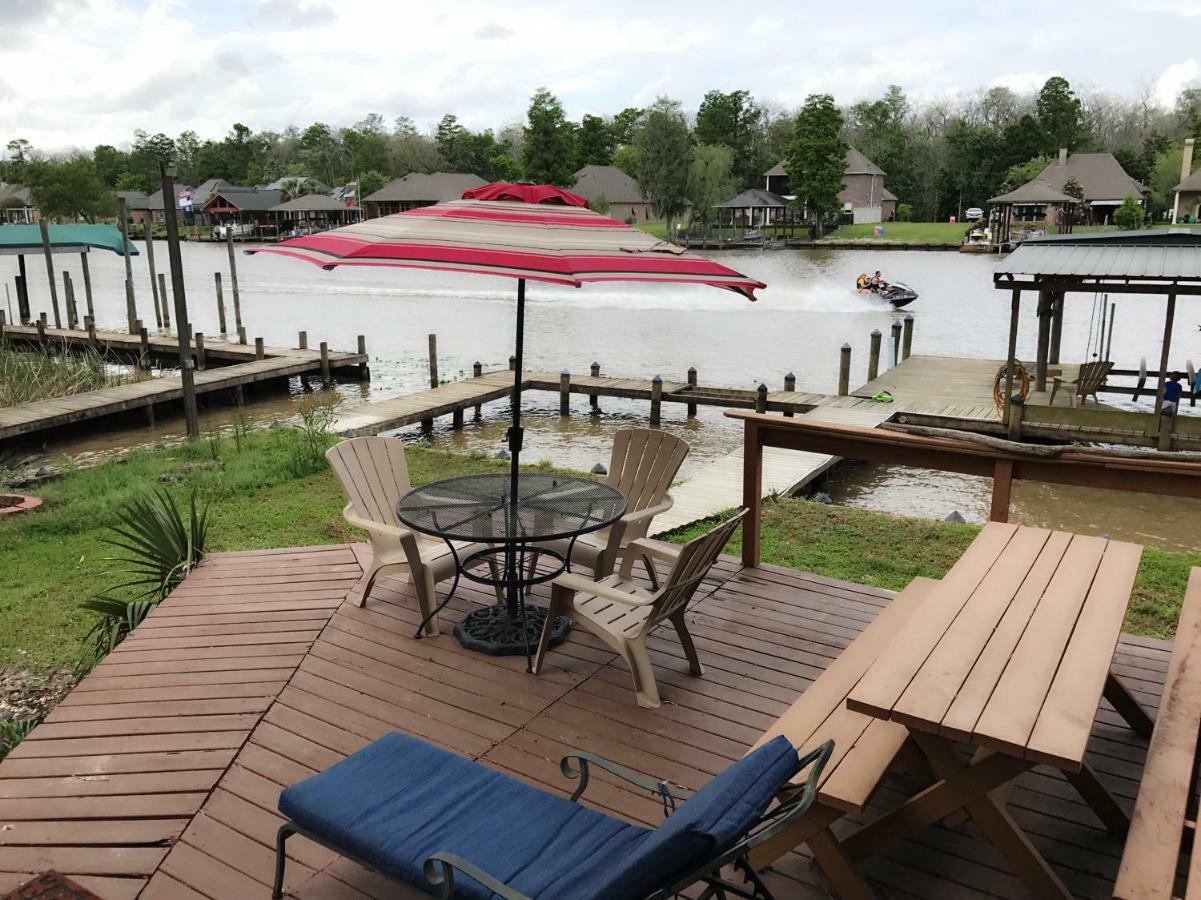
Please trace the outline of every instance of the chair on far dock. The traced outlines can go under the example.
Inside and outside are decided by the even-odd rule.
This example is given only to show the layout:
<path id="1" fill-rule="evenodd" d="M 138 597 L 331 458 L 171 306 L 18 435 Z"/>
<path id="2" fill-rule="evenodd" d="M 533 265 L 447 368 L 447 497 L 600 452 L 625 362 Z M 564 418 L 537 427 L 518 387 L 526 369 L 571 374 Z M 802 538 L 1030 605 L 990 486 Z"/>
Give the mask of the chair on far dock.
<path id="1" fill-rule="evenodd" d="M 342 514 L 348 523 L 368 533 L 372 549 L 372 560 L 363 582 L 360 606 L 365 606 L 377 576 L 384 568 L 401 567 L 409 569 L 423 619 L 429 617 L 436 604 L 436 583 L 455 574 L 456 562 L 445 541 L 416 533 L 398 524 L 395 513 L 397 501 L 412 488 L 406 464 L 403 442 L 395 438 L 369 436 L 345 440 L 327 451 L 326 456 L 349 500 Z M 485 547 L 481 544 L 456 543 L 455 548 L 461 558 Z M 435 617 L 427 623 L 426 635 L 437 634 L 437 622 Z M 497 600 L 503 599 L 497 587 Z M 493 577 L 498 576 L 493 562 Z"/>
<path id="2" fill-rule="evenodd" d="M 598 637 L 615 652 L 622 656 L 630 668 L 639 706 L 657 709 L 661 704 L 646 642 L 648 636 L 661 622 L 670 621 L 676 630 L 693 675 L 700 676 L 704 671 L 685 620 L 686 609 L 719 554 L 747 512 L 743 511 L 681 547 L 643 539 L 631 542 L 625 550 L 620 573 L 594 582 L 580 575 L 565 574 L 554 579 L 546 626 L 541 637 L 533 665 L 534 673 L 540 672 L 556 617 L 566 615 Z M 632 578 L 633 563 L 640 558 L 647 561 L 655 557 L 671 564 L 671 569 L 662 587 L 652 592 L 644 589 Z"/>
<path id="3" fill-rule="evenodd" d="M 1096 402 L 1098 391 L 1104 384 L 1108 375 L 1113 368 L 1113 363 L 1106 361 L 1094 361 L 1081 364 L 1076 379 L 1071 381 L 1058 377 L 1054 377 L 1049 401 L 1049 405 L 1053 405 L 1057 391 L 1062 387 L 1072 388 L 1069 394 L 1070 406 L 1075 407 L 1078 398 L 1083 406 L 1090 394 Z"/>
<path id="4" fill-rule="evenodd" d="M 581 564 L 590 569 L 597 580 L 613 574 L 617 558 L 631 541 L 646 537 L 653 517 L 672 508 L 673 502 L 669 489 L 690 449 L 686 441 L 658 429 L 621 429 L 615 433 L 608 474 L 601 481 L 621 492 L 627 501 L 626 514 L 609 528 L 581 535 L 573 541 L 564 540 L 531 547 L 530 574 L 533 575 L 537 563 L 539 547 L 544 546 L 566 555 L 570 548 L 572 564 Z M 658 578 L 653 559 L 648 556 L 645 561 L 652 584 L 657 588 Z"/>

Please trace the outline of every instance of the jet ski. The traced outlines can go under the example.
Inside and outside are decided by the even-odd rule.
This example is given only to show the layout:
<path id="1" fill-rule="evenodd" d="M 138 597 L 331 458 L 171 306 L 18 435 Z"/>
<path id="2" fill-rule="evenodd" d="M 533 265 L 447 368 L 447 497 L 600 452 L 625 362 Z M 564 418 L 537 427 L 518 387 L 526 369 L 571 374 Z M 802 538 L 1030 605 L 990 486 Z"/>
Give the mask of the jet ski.
<path id="1" fill-rule="evenodd" d="M 874 284 L 863 275 L 856 282 L 856 290 L 860 293 L 872 293 L 887 301 L 895 308 L 902 308 L 918 298 L 917 292 L 905 284 L 898 282 Z"/>

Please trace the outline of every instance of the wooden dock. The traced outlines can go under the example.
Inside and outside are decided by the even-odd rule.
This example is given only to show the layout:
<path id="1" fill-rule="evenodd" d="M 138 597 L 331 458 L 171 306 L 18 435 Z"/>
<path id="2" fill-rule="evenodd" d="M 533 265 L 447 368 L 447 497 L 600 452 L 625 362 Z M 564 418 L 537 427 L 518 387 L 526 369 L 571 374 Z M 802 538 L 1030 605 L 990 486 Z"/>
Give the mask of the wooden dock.
<path id="1" fill-rule="evenodd" d="M 178 375 L 157 377 L 103 389 L 0 408 L 0 441 L 49 429 L 107 417 L 137 409 L 153 410 L 156 405 L 176 401 L 182 398 L 182 379 Z M 206 368 L 193 374 L 197 396 L 223 391 L 236 391 L 250 385 L 301 375 L 322 375 L 322 354 L 318 350 L 264 347 L 261 352 L 254 346 L 218 341 L 205 344 Z M 47 329 L 46 341 L 73 347 L 91 346 L 103 353 L 114 353 L 136 358 L 144 353 L 140 336 L 102 332 L 94 340 L 85 330 Z M 367 365 L 367 354 L 330 351 L 326 359 L 330 372 Z M 147 338 L 153 354 L 178 364 L 178 345 L 175 336 L 157 335 Z M 4 326 L 4 339 L 30 344 L 41 341 L 36 328 Z"/>
<path id="2" fill-rule="evenodd" d="M 108 900 L 267 900 L 272 877 L 280 791 L 393 730 L 415 735 L 563 796 L 569 790 L 557 762 L 570 749 L 590 750 L 640 772 L 697 789 L 743 754 L 891 600 L 889 592 L 773 566 L 745 569 L 726 556 L 714 567 L 686 616 L 706 670 L 703 677 L 690 676 L 675 634 L 658 630 L 648 641 L 664 704 L 657 710 L 636 706 L 624 663 L 587 632 L 578 629 L 548 655 L 543 675 L 526 675 L 520 657 L 487 657 L 460 648 L 450 625 L 492 596 L 465 581 L 442 617 L 442 635 L 415 642 L 418 609 L 409 583 L 385 575 L 363 609 L 355 589 L 369 552 L 357 545 L 216 554 L 204 562 L 0 764 L 0 896 L 47 869 L 57 869 Z M 1039 766 L 1020 776 L 1006 796 L 1006 809 L 1078 898 L 1110 897 L 1124 841 L 1109 832 L 1057 771 Z M 959 822 L 935 826 L 856 867 L 881 897 L 951 900 L 1024 896 L 1003 856 Z M 301 837 L 288 844 L 287 889 L 296 900 L 417 900 L 428 895 L 400 887 Z M 1103 702 L 1093 724 L 1087 759 L 1097 777 L 1128 812 L 1139 784 L 1147 745 Z M 1171 644 L 1122 635 L 1113 668 L 1149 711 L 1158 705 Z M 832 890 L 803 847 L 783 857 L 764 875 L 776 897 L 821 900 Z M 601 773 L 585 801 L 611 814 L 652 827 L 662 821 L 662 804 Z M 862 819 L 869 821 L 928 785 L 920 775 L 889 774 Z M 534 600 L 545 603 L 550 585 L 539 585 Z"/>

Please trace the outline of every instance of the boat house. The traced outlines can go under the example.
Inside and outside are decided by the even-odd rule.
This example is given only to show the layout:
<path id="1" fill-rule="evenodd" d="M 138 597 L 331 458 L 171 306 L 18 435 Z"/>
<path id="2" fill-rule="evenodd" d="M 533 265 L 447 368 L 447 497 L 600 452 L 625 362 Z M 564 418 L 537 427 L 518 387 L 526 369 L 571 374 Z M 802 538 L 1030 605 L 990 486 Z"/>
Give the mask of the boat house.
<path id="1" fill-rule="evenodd" d="M 843 207 L 844 214 L 855 223 L 876 223 L 890 221 L 895 217 L 897 197 L 884 186 L 885 172 L 854 147 L 847 150 L 846 163 L 843 176 L 844 188 L 838 195 Z M 792 195 L 785 163 L 781 161 L 765 173 L 765 189 L 769 192 L 787 197 Z"/>
<path id="2" fill-rule="evenodd" d="M 1149 189 L 1128 175 L 1111 153 L 1070 153 L 1066 148 L 1062 148 L 1056 161 L 1043 170 L 1031 183 L 1040 182 L 1061 193 L 1071 181 L 1076 181 L 1082 192 L 1083 224 L 1110 224 L 1114 213 L 1127 197 L 1134 197 L 1144 208 Z M 1048 216 L 1055 211 L 1047 209 Z"/>
<path id="3" fill-rule="evenodd" d="M 281 203 L 281 191 L 245 187 L 224 186 L 212 193 L 200 209 L 214 224 L 232 222 L 242 226 L 253 226 L 257 235 L 262 236 L 264 231 L 273 234 L 278 230 L 277 220 L 272 210 Z"/>
<path id="4" fill-rule="evenodd" d="M 487 184 L 481 177 L 471 173 L 452 173 L 436 172 L 431 174 L 414 172 L 391 182 L 362 200 L 368 217 L 375 217 L 433 205 L 439 202 L 460 199 L 465 191 Z"/>
<path id="5" fill-rule="evenodd" d="M 575 173 L 575 181 L 572 191 L 588 200 L 589 204 L 595 208 L 596 202 L 603 197 L 608 203 L 608 213 L 613 219 L 631 224 L 656 221 L 652 205 L 646 198 L 637 181 L 617 167 L 600 165 L 586 165 Z"/>

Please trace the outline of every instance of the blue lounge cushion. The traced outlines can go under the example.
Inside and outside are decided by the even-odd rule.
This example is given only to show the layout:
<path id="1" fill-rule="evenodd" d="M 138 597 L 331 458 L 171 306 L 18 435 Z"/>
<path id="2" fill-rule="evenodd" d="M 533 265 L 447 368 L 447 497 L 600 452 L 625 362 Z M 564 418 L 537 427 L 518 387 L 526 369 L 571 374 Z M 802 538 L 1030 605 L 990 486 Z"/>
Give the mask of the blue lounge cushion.
<path id="1" fill-rule="evenodd" d="M 736 840 L 762 813 L 782 785 L 796 773 L 798 755 L 785 738 L 777 738 L 729 768 L 687 802 L 657 830 L 649 830 L 594 811 L 415 738 L 393 732 L 319 774 L 284 790 L 278 803 L 282 813 L 298 825 L 395 878 L 432 892 L 423 872 L 424 861 L 439 850 L 461 856 L 519 892 L 537 900 L 626 900 L 645 896 L 698 864 L 715 849 Z M 456 878 L 457 894 L 469 900 L 493 900 L 493 893 L 470 878 Z"/>

